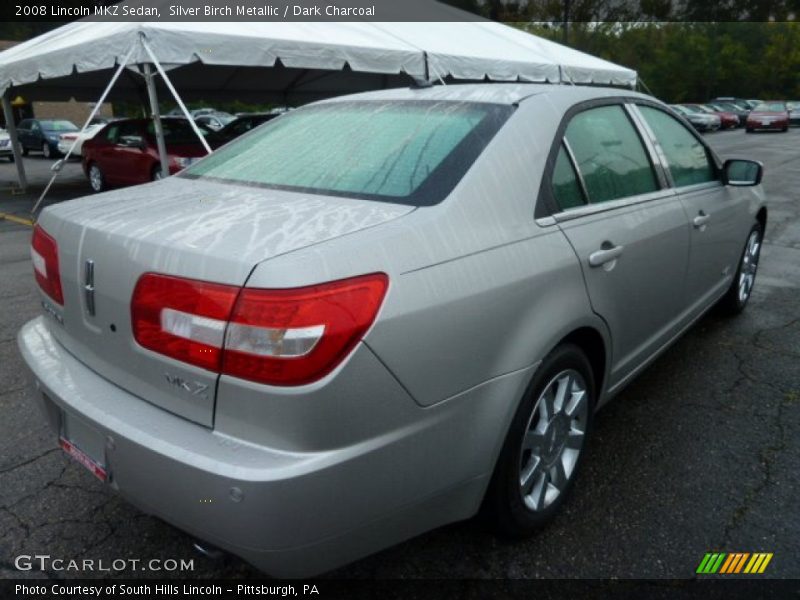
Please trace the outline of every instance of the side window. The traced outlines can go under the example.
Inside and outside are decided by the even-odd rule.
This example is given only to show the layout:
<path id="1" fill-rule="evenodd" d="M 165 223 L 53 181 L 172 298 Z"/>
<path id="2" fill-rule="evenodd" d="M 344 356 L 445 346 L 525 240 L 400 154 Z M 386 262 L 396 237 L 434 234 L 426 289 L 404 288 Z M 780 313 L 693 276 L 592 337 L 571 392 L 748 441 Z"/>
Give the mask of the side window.
<path id="1" fill-rule="evenodd" d="M 686 127 L 666 112 L 647 106 L 639 106 L 640 111 L 653 132 L 667 160 L 669 169 L 675 186 L 679 187 L 717 180 L 716 170 L 712 163 L 705 148 Z"/>
<path id="2" fill-rule="evenodd" d="M 587 204 L 586 202 L 575 171 L 562 143 L 559 150 L 553 172 L 552 179 L 553 194 L 558 205 L 561 210 L 566 210 Z"/>
<path id="3" fill-rule="evenodd" d="M 125 145 L 132 145 L 141 143 L 143 140 L 139 123 L 135 121 L 131 122 L 124 122 L 120 124 L 117 135 L 117 143 Z"/>
<path id="4" fill-rule="evenodd" d="M 119 125 L 110 125 L 107 129 L 105 133 L 105 139 L 112 143 L 116 143 L 117 139 L 118 139 Z"/>
<path id="5" fill-rule="evenodd" d="M 37 122 L 39 121 L 32 121 L 31 128 L 31 130 L 35 132 L 39 132 L 41 128 L 39 123 Z"/>
<path id="6" fill-rule="evenodd" d="M 590 109 L 576 115 L 568 125 L 565 136 L 575 157 L 577 167 L 583 178 L 590 203 L 599 203 L 656 191 L 659 187 L 652 165 L 634 126 L 621 106 L 613 105 Z"/>

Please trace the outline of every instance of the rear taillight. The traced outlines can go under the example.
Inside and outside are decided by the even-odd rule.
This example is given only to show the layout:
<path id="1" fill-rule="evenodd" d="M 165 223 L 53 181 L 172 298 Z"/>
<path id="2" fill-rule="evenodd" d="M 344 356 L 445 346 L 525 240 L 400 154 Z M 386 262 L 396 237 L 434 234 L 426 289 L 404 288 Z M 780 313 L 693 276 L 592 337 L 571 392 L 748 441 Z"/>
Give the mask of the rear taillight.
<path id="1" fill-rule="evenodd" d="M 385 274 L 377 273 L 303 288 L 285 289 L 257 289 L 228 286 L 147 273 L 137 283 L 132 302 L 132 320 L 135 339 L 146 348 L 204 368 L 260 383 L 288 386 L 309 383 L 327 375 L 348 355 L 373 323 L 385 295 L 389 280 Z"/>
<path id="2" fill-rule="evenodd" d="M 220 370 L 225 328 L 239 291 L 236 287 L 149 273 L 140 278 L 134 290 L 132 302 L 132 326 L 134 337 L 141 346 L 181 361 L 214 371 Z"/>
<path id="3" fill-rule="evenodd" d="M 64 301 L 60 277 L 57 242 L 37 224 L 34 228 L 31 246 L 31 256 L 36 280 L 43 292 L 59 305 L 63 305 Z"/>

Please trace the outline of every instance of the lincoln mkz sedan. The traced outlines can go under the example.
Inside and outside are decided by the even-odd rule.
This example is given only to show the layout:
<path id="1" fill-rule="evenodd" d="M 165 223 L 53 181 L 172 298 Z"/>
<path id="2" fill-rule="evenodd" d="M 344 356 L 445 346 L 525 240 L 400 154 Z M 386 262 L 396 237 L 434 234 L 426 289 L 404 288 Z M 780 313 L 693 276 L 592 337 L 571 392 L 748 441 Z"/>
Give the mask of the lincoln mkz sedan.
<path id="1" fill-rule="evenodd" d="M 124 498 L 209 544 L 236 554 L 275 576 L 311 576 L 437 527 L 482 512 L 504 536 L 525 537 L 542 527 L 564 503 L 584 459 L 594 413 L 714 305 L 737 314 L 751 297 L 767 217 L 759 163 L 741 159 L 722 162 L 682 117 L 651 97 L 614 89 L 530 84 L 486 84 L 400 89 L 336 98 L 295 110 L 247 133 L 169 179 L 49 206 L 41 214 L 32 239 L 33 264 L 44 313 L 24 326 L 17 341 L 36 382 L 38 397 L 63 449 Z"/>

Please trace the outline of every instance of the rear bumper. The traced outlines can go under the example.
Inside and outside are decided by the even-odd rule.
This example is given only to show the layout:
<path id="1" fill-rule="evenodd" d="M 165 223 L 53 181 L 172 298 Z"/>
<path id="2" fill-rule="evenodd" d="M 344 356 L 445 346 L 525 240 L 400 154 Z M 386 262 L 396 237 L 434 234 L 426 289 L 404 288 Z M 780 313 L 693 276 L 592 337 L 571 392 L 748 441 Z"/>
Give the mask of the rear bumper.
<path id="1" fill-rule="evenodd" d="M 431 409 L 413 408 L 420 416 L 415 424 L 347 447 L 319 452 L 290 452 L 244 442 L 177 417 L 134 396 L 97 375 L 71 355 L 52 337 L 42 316 L 26 324 L 17 336 L 20 350 L 35 379 L 39 397 L 52 426 L 59 431 L 62 414 L 77 420 L 98 434 L 112 487 L 133 504 L 196 536 L 240 556 L 270 574 L 283 577 L 309 576 L 331 569 L 448 522 L 470 517 L 478 508 L 515 403 L 530 376 L 530 368 L 503 376 Z"/>
<path id="2" fill-rule="evenodd" d="M 789 126 L 789 121 L 779 121 L 766 124 L 763 124 L 759 122 L 753 123 L 754 122 L 747 123 L 747 128 L 754 131 L 759 130 L 783 130 Z"/>

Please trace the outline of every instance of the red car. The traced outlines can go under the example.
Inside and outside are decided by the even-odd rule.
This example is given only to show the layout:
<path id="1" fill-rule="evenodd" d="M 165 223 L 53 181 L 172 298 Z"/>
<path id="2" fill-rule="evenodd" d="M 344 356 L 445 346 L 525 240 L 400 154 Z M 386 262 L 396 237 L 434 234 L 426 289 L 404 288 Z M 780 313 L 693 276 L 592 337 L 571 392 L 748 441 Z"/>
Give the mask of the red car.
<path id="1" fill-rule="evenodd" d="M 756 105 L 747 117 L 746 126 L 746 132 L 749 133 L 760 129 L 767 130 L 771 129 L 785 132 L 789 130 L 790 118 L 789 111 L 785 102 L 779 101 L 767 101 Z"/>
<path id="2" fill-rule="evenodd" d="M 100 192 L 111 186 L 135 185 L 162 178 L 162 174 L 152 119 L 125 119 L 110 123 L 91 139 L 84 142 L 82 149 L 83 168 L 93 191 Z M 207 153 L 204 147 L 187 121 L 179 118 L 163 118 L 162 123 L 164 130 L 170 175 L 178 172 Z"/>

